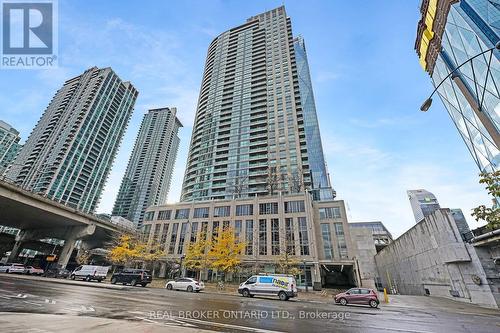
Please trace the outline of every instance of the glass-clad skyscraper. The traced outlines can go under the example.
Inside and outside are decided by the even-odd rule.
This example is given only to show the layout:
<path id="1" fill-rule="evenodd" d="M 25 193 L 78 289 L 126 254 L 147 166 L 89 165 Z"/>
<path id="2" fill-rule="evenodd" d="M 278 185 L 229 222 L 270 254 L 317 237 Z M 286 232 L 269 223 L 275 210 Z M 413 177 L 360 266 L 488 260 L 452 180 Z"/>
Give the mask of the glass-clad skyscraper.
<path id="1" fill-rule="evenodd" d="M 18 185 L 84 212 L 93 212 L 97 206 L 104 186 L 122 138 L 131 116 L 138 93 L 131 83 L 122 81 L 111 68 L 101 68 L 94 67 L 87 70 L 82 74 L 69 80 L 58 90 L 7 173 L 7 177 L 13 180 Z"/>
<path id="2" fill-rule="evenodd" d="M 440 206 L 434 194 L 428 191 L 423 189 L 417 190 L 408 190 L 407 192 L 415 219 L 416 222 L 418 223 L 426 217 L 430 215 L 440 208 Z"/>
<path id="3" fill-rule="evenodd" d="M 435 87 L 453 70 L 476 55 L 493 47 L 500 39 L 500 0 L 423 0 L 421 6 L 422 17 L 418 25 L 417 37 L 415 48 L 419 56 L 421 65 L 430 75 Z M 438 90 L 441 99 L 476 163 L 481 171 L 499 170 L 500 156 L 499 148 L 490 135 L 491 131 L 498 133 L 500 126 L 500 52 L 486 53 L 463 65 L 456 73 L 446 80 Z M 475 105 L 482 106 L 482 114 L 473 111 Z M 468 101 L 466 96 L 473 96 Z M 490 70 L 486 69 L 491 62 Z M 487 131 L 488 125 L 492 130 Z"/>
<path id="4" fill-rule="evenodd" d="M 20 139 L 19 132 L 10 125 L 0 119 L 0 177 L 14 160 L 18 152 L 22 146 L 19 143 Z"/>
<path id="5" fill-rule="evenodd" d="M 331 186 L 323 151 L 320 132 L 315 103 L 306 50 L 304 39 L 300 35 L 294 39 L 294 48 L 301 103 L 304 117 L 304 128 L 306 140 L 308 159 L 310 169 L 311 181 L 311 189 L 315 199 L 326 200 L 330 200 L 334 198 L 335 194 Z"/>
<path id="6" fill-rule="evenodd" d="M 161 108 L 149 110 L 144 116 L 124 177 L 111 215 L 123 217 L 133 222 L 136 227 L 140 227 L 143 221 L 146 208 L 152 205 L 161 205 L 166 203 L 179 144 L 178 130 L 182 125 L 176 116 L 176 108 Z"/>
<path id="7" fill-rule="evenodd" d="M 294 39 L 290 20 L 282 6 L 250 18 L 243 24 L 222 33 L 212 41 L 208 49 L 182 191 L 181 201 L 224 199 L 283 193 L 293 193 L 311 189 L 317 199 L 332 199 L 334 193 L 330 186 L 323 155 L 304 42 L 301 38 Z"/>

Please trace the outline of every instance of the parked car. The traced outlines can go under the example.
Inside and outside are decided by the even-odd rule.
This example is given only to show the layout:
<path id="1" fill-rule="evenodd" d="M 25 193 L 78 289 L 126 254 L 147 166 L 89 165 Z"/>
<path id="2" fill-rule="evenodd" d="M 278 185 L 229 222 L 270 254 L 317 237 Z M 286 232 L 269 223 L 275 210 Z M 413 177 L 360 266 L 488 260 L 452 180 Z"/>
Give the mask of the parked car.
<path id="1" fill-rule="evenodd" d="M 126 284 L 130 284 L 133 286 L 140 285 L 144 287 L 148 284 L 152 282 L 152 277 L 150 272 L 146 270 L 142 269 L 136 269 L 126 268 L 121 271 L 113 274 L 111 278 L 111 283 L 114 284 L 119 283 Z"/>
<path id="2" fill-rule="evenodd" d="M 30 266 L 26 266 L 24 272 L 25 274 L 32 275 L 38 275 L 40 276 L 44 274 L 44 270 L 38 267 Z"/>
<path id="3" fill-rule="evenodd" d="M 177 279 L 170 281 L 166 282 L 165 288 L 169 290 L 185 290 L 191 292 L 198 292 L 202 290 L 204 290 L 205 286 L 204 283 L 192 278 L 177 278 Z"/>
<path id="4" fill-rule="evenodd" d="M 109 268 L 109 266 L 86 265 L 79 266 L 71 273 L 70 278 L 73 280 L 78 279 L 82 279 L 88 281 L 96 280 L 100 282 L 106 278 Z"/>
<path id="5" fill-rule="evenodd" d="M 69 270 L 55 267 L 56 268 L 51 268 L 47 269 L 43 275 L 44 277 L 61 278 L 67 278 L 69 277 L 71 272 Z"/>
<path id="6" fill-rule="evenodd" d="M 376 292 L 372 289 L 364 288 L 351 288 L 345 292 L 335 295 L 334 299 L 336 303 L 340 303 L 342 305 L 353 304 L 357 304 L 368 305 L 373 308 L 378 307 L 379 303 L 378 297 Z"/>
<path id="7" fill-rule="evenodd" d="M 23 274 L 25 271 L 25 267 L 23 264 L 17 263 L 8 263 L 1 266 L 0 267 L 0 272 L 11 273 L 19 273 Z"/>
<path id="8" fill-rule="evenodd" d="M 297 296 L 297 290 L 296 281 L 294 277 L 290 275 L 274 274 L 270 275 L 255 275 L 239 285 L 238 292 L 245 297 L 252 297 L 256 295 L 271 295 L 278 296 L 280 300 L 284 301 Z"/>

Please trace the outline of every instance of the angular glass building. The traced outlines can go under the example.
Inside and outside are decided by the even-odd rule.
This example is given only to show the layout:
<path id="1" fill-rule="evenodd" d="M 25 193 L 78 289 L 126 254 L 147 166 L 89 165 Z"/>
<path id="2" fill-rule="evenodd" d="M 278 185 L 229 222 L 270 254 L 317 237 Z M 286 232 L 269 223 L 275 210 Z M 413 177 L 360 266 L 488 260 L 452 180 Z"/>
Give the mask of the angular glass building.
<path id="1" fill-rule="evenodd" d="M 0 120 L 0 177 L 14 160 L 18 152 L 22 146 L 19 143 L 20 139 L 19 132 L 11 126 L 4 121 Z"/>
<path id="2" fill-rule="evenodd" d="M 498 133 L 500 126 L 500 72 L 500 51 L 488 52 L 468 62 L 471 58 L 493 47 L 500 39 L 500 0 L 423 0 L 421 6 L 422 17 L 418 24 L 417 36 L 415 47 L 422 66 L 429 74 L 435 87 L 452 71 L 464 62 L 467 62 L 441 85 L 438 92 L 441 99 L 476 163 L 481 171 L 499 170 L 500 156 L 499 148 L 491 134 Z"/>
<path id="3" fill-rule="evenodd" d="M 176 116 L 176 108 L 161 108 L 149 110 L 144 116 L 124 177 L 111 215 L 123 217 L 133 222 L 136 227 L 140 227 L 143 221 L 146 208 L 152 205 L 161 205 L 166 203 L 179 144 L 178 130 L 182 125 Z"/>
<path id="4" fill-rule="evenodd" d="M 7 173 L 7 177 L 14 180 L 16 184 L 34 192 L 39 193 L 84 212 L 93 212 L 97 206 L 104 186 L 120 143 L 131 116 L 138 93 L 131 83 L 122 81 L 111 68 L 101 68 L 94 67 L 87 70 L 82 74 L 65 82 L 62 88 L 58 90 Z"/>
<path id="5" fill-rule="evenodd" d="M 440 208 L 440 206 L 434 194 L 424 189 L 417 190 L 408 190 L 407 192 L 415 219 L 416 222 L 418 223 L 426 217 L 430 215 Z"/>
<path id="6" fill-rule="evenodd" d="M 215 38 L 209 46 L 205 66 L 182 191 L 181 201 L 241 198 L 282 193 L 295 193 L 310 190 L 316 199 L 332 199 L 335 195 L 329 183 L 324 160 L 306 54 L 303 39 L 293 37 L 291 23 L 283 6 L 247 19 L 246 23 L 228 30 Z"/>
<path id="7" fill-rule="evenodd" d="M 331 186 L 323 151 L 319 126 L 316 110 L 313 91 L 304 39 L 300 35 L 294 39 L 294 46 L 295 58 L 300 95 L 300 99 L 302 107 L 304 119 L 304 127 L 311 180 L 311 190 L 315 199 L 320 200 L 334 200 L 335 194 Z"/>

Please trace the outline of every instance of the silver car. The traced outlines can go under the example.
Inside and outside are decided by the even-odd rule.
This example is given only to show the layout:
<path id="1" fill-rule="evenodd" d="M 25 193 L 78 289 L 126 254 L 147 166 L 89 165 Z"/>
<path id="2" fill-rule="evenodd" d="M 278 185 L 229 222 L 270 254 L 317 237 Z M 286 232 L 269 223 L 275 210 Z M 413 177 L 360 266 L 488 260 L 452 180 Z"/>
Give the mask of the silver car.
<path id="1" fill-rule="evenodd" d="M 25 271 L 25 267 L 23 264 L 15 263 L 6 263 L 8 264 L 0 265 L 0 272 L 9 273 L 19 273 L 23 274 Z"/>
<path id="2" fill-rule="evenodd" d="M 169 290 L 185 290 L 191 292 L 198 292 L 204 289 L 205 287 L 203 282 L 200 282 L 195 279 L 191 278 L 177 278 L 177 279 L 170 281 L 166 282 L 165 288 Z"/>

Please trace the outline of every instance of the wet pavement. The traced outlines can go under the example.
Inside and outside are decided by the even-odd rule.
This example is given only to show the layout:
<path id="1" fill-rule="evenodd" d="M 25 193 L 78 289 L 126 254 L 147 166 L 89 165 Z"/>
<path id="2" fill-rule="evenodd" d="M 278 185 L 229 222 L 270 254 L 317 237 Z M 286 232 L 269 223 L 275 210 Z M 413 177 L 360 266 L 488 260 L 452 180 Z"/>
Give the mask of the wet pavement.
<path id="1" fill-rule="evenodd" d="M 283 302 L 273 298 L 246 298 L 235 296 L 204 293 L 191 293 L 150 288 L 130 287 L 122 290 L 98 288 L 79 285 L 60 284 L 43 278 L 23 279 L 10 275 L 0 274 L 0 332 L 117 332 L 200 332 L 207 331 L 230 332 L 430 332 L 483 332 L 488 333 L 500 331 L 500 311 L 438 298 L 407 296 L 394 297 L 390 304 L 382 304 L 378 310 L 360 306 L 343 307 L 327 301 L 321 302 L 293 300 Z"/>

